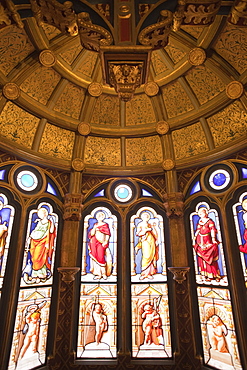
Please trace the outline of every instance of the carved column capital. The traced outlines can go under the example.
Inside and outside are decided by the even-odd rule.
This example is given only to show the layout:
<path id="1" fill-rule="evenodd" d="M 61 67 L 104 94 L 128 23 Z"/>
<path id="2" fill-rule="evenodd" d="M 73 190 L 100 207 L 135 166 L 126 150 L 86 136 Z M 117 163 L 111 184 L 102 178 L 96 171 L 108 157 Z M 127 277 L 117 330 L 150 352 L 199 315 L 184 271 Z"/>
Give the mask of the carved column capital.
<path id="1" fill-rule="evenodd" d="M 166 212 L 166 213 L 169 218 L 176 217 L 182 217 L 183 215 L 184 204 L 183 199 L 183 194 L 180 192 L 174 192 L 172 193 L 165 193 L 163 198 L 164 200 L 164 205 Z"/>
<path id="2" fill-rule="evenodd" d="M 77 221 L 81 220 L 81 214 L 83 206 L 82 204 L 84 196 L 80 193 L 76 194 L 69 193 L 65 195 L 64 202 L 64 212 L 63 219 L 69 221 Z"/>
<path id="3" fill-rule="evenodd" d="M 186 280 L 186 275 L 187 273 L 190 269 L 190 267 L 168 267 L 168 270 L 173 273 L 174 276 L 173 277 L 174 280 L 178 282 L 176 283 L 182 284 L 183 281 Z"/>
<path id="4" fill-rule="evenodd" d="M 64 281 L 66 283 L 70 283 L 74 281 L 75 279 L 75 277 L 76 273 L 81 269 L 78 267 L 57 267 L 58 271 L 62 276 L 62 281 Z"/>

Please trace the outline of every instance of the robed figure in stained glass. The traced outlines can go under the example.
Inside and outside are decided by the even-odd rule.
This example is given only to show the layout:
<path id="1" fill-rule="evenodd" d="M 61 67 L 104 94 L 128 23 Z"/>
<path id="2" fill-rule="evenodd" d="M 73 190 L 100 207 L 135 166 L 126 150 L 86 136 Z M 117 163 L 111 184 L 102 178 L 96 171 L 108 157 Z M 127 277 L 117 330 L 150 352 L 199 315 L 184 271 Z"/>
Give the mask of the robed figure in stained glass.
<path id="1" fill-rule="evenodd" d="M 10 207 L 6 206 L 5 205 L 4 197 L 1 194 L 0 197 L 0 274 L 1 272 L 4 254 L 5 246 L 6 246 L 6 242 L 10 220 L 11 211 Z"/>

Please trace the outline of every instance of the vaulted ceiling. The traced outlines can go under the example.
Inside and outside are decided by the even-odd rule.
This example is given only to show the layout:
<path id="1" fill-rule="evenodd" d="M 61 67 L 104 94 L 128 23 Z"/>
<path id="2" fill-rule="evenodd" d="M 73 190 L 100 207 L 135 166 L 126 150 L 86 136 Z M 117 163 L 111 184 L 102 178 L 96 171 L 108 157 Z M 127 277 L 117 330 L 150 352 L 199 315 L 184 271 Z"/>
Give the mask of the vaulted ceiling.
<path id="1" fill-rule="evenodd" d="M 169 167 L 185 168 L 222 158 L 246 147 L 247 129 L 247 30 L 243 15 L 243 23 L 229 22 L 229 13 L 233 9 L 234 1 L 204 1 L 193 0 L 190 19 L 186 13 L 179 27 L 170 30 L 167 45 L 152 49 L 148 54 L 149 62 L 146 81 L 137 87 L 131 100 L 126 102 L 120 99 L 115 89 L 106 82 L 102 56 L 102 50 L 94 51 L 83 45 L 79 34 L 73 36 L 46 22 L 38 23 L 33 14 L 29 1 L 10 2 L 12 6 L 0 5 L 0 86 L 2 90 L 0 97 L 0 124 L 1 146 L 5 150 L 33 162 L 68 170 L 82 168 L 89 173 L 111 174 L 113 169 L 116 174 L 141 173 L 158 173 Z M 92 25 L 96 22 L 112 35 L 111 51 L 117 55 L 127 53 L 131 47 L 141 48 L 137 33 L 158 21 L 162 11 L 168 9 L 174 13 L 183 2 L 159 1 L 134 2 L 108 1 L 73 1 L 75 13 L 87 11 L 92 20 Z M 203 3 L 217 4 L 218 8 L 210 22 L 206 23 L 202 12 Z M 118 9 L 120 5 L 129 6 L 128 15 Z M 138 52 L 132 49 L 131 53 L 138 59 Z M 129 38 L 125 30 L 132 26 Z M 194 22 L 201 15 L 201 22 Z M 247 4 L 243 0 L 242 11 Z M 128 27 L 126 19 L 131 21 Z"/>

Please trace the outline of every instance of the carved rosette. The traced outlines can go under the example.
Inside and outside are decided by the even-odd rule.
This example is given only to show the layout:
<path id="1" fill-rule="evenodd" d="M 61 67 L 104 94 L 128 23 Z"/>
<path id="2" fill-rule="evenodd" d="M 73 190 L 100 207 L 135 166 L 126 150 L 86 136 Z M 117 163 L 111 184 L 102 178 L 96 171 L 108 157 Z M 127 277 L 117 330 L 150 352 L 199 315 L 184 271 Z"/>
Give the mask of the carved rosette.
<path id="1" fill-rule="evenodd" d="M 68 284 L 74 281 L 75 279 L 75 277 L 76 273 L 81 269 L 78 267 L 58 267 L 58 272 L 62 275 L 61 280 Z"/>
<path id="2" fill-rule="evenodd" d="M 81 220 L 81 216 L 83 205 L 82 206 L 83 199 L 83 195 L 81 194 L 74 194 L 68 193 L 70 194 L 66 194 L 64 200 L 64 210 L 63 219 L 69 221 L 77 221 Z"/>
<path id="3" fill-rule="evenodd" d="M 143 45 L 152 47 L 152 49 L 159 49 L 165 47 L 168 43 L 168 37 L 170 33 L 172 28 L 173 16 L 172 12 L 168 10 L 162 10 L 160 13 L 160 19 L 158 23 L 154 24 L 151 25 L 143 29 L 139 34 L 138 38 L 140 43 Z"/>
<path id="4" fill-rule="evenodd" d="M 237 99 L 241 97 L 244 91 L 244 87 L 242 83 L 238 81 L 231 81 L 226 87 L 226 92 L 227 96 L 231 99 Z"/>
<path id="5" fill-rule="evenodd" d="M 109 79 L 110 85 L 114 87 L 120 99 L 126 102 L 130 100 L 133 96 L 136 88 L 140 86 L 142 81 L 142 77 L 144 66 L 143 62 L 127 62 L 120 63 L 122 62 L 108 62 L 109 70 Z"/>
<path id="6" fill-rule="evenodd" d="M 72 164 L 72 168 L 76 171 L 80 172 L 84 170 L 85 166 L 85 165 L 84 161 L 80 158 L 75 158 L 74 160 L 73 158 Z"/>
<path id="7" fill-rule="evenodd" d="M 89 13 L 85 12 L 82 12 L 78 14 L 78 25 L 81 44 L 82 46 L 88 50 L 100 52 L 100 46 L 107 46 L 112 44 L 113 39 L 111 33 L 101 26 L 92 24 Z"/>
<path id="8" fill-rule="evenodd" d="M 184 208 L 183 193 L 179 192 L 176 192 L 172 193 L 165 193 L 163 197 L 164 201 L 164 205 L 166 212 L 166 213 L 169 218 L 174 217 L 182 217 L 184 213 Z"/>
<path id="9" fill-rule="evenodd" d="M 83 122 L 82 122 L 78 125 L 78 129 L 77 127 L 79 134 L 84 136 L 89 135 L 90 131 L 91 133 L 91 128 L 90 124 Z"/>
<path id="10" fill-rule="evenodd" d="M 173 280 L 175 280 L 178 284 L 182 284 L 183 281 L 186 280 L 186 275 L 190 269 L 190 267 L 168 267 L 168 270 L 173 273 Z"/>
<path id="11" fill-rule="evenodd" d="M 201 48 L 195 48 L 191 50 L 190 51 L 188 55 L 188 59 L 191 64 L 195 66 L 199 66 L 199 65 L 203 64 L 206 58 L 206 54 L 204 50 Z"/>
<path id="12" fill-rule="evenodd" d="M 102 93 L 103 89 L 101 84 L 96 82 L 91 83 L 88 87 L 88 91 L 91 96 L 95 97 L 99 97 Z"/>
<path id="13" fill-rule="evenodd" d="M 3 91 L 2 89 L 3 95 L 4 95 L 6 99 L 11 100 L 15 100 L 19 98 L 20 94 L 20 89 L 18 85 L 10 82 L 11 83 L 8 83 L 3 86 Z"/>
<path id="14" fill-rule="evenodd" d="M 165 159 L 162 164 L 163 169 L 166 171 L 172 170 L 175 166 L 175 161 L 173 159 L 169 158 L 167 159 Z"/>
<path id="15" fill-rule="evenodd" d="M 163 135 L 167 134 L 170 128 L 169 124 L 165 121 L 161 121 L 157 122 L 156 126 L 156 130 L 158 134 Z"/>
<path id="16" fill-rule="evenodd" d="M 39 60 L 42 65 L 46 67 L 52 67 L 56 62 L 56 57 L 52 51 L 48 50 L 44 50 L 40 52 L 39 56 Z"/>
<path id="17" fill-rule="evenodd" d="M 159 87 L 157 83 L 153 82 L 149 82 L 144 85 L 144 90 L 146 94 L 146 95 L 151 97 L 157 95 L 159 91 Z"/>

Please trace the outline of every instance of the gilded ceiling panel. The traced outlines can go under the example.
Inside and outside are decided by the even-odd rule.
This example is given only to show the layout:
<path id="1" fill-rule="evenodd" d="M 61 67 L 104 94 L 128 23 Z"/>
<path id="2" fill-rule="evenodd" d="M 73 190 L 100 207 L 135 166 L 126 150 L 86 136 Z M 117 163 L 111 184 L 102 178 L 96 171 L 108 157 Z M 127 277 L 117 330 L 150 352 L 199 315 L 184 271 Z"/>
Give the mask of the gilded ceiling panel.
<path id="1" fill-rule="evenodd" d="M 45 105 L 46 104 L 54 89 L 58 83 L 61 78 L 59 74 L 55 72 L 55 70 L 45 67 L 41 66 L 33 72 L 20 86 L 23 91 L 34 99 Z"/>
<path id="2" fill-rule="evenodd" d="M 84 57 L 81 61 L 81 63 L 76 70 L 78 72 L 79 72 L 88 77 L 91 77 L 93 73 L 97 58 L 98 58 L 98 53 L 89 51 L 85 51 Z"/>
<path id="3" fill-rule="evenodd" d="M 19 144 L 21 144 L 29 148 L 31 148 L 36 129 L 38 125 L 39 119 L 20 108 L 16 105 L 9 101 L 5 106 L 1 113 L 0 120 L 0 131 L 3 136 Z"/>
<path id="4" fill-rule="evenodd" d="M 70 65 L 71 65 L 78 55 L 81 52 L 82 48 L 79 38 L 76 39 L 77 43 L 70 47 L 69 47 L 64 51 L 59 54 L 63 60 L 64 60 Z"/>
<path id="5" fill-rule="evenodd" d="M 84 158 L 85 163 L 88 164 L 107 166 L 121 166 L 121 148 L 120 139 L 116 139 L 96 137 L 89 136 L 87 139 L 86 144 Z"/>
<path id="6" fill-rule="evenodd" d="M 189 97 L 181 85 L 178 81 L 176 81 L 172 83 L 163 87 L 162 90 L 163 97 L 167 112 L 169 118 L 175 117 L 182 114 L 187 112 L 193 110 L 194 108 Z"/>
<path id="7" fill-rule="evenodd" d="M 54 109 L 56 111 L 72 117 L 76 119 L 80 118 L 79 117 L 82 105 L 85 95 L 85 90 L 69 82 L 64 89 L 64 90 L 60 96 L 55 104 Z"/>
<path id="8" fill-rule="evenodd" d="M 247 57 L 246 59 L 247 51 L 247 35 L 246 28 L 239 27 L 228 24 L 227 25 L 224 30 L 220 35 L 214 47 L 218 54 L 219 54 L 233 66 L 239 73 L 243 73 L 247 67 Z"/>
<path id="9" fill-rule="evenodd" d="M 166 51 L 172 60 L 175 64 L 179 62 L 186 54 L 187 53 L 177 47 L 173 44 L 172 39 L 170 39 L 169 44 L 165 47 L 165 51 Z"/>
<path id="10" fill-rule="evenodd" d="M 151 61 L 155 75 L 158 75 L 168 70 L 168 68 L 165 64 L 160 55 L 160 51 L 156 50 L 158 51 L 152 51 L 151 56 Z"/>
<path id="11" fill-rule="evenodd" d="M 55 27 L 47 24 L 45 23 L 43 23 L 42 26 L 41 26 L 45 34 L 48 39 L 49 40 L 53 39 L 53 38 L 61 33 L 61 31 Z"/>
<path id="12" fill-rule="evenodd" d="M 74 143 L 75 133 L 71 131 L 63 129 L 51 124 L 47 123 L 43 134 L 39 150 L 42 153 L 55 157 L 70 160 L 72 156 L 73 147 Z"/>
<path id="13" fill-rule="evenodd" d="M 204 65 L 200 65 L 202 66 L 197 66 L 189 70 L 185 76 L 191 87 L 198 99 L 201 104 L 203 104 L 210 100 L 219 94 L 225 89 L 225 85 L 221 79 L 213 72 Z"/>
<path id="14" fill-rule="evenodd" d="M 91 123 L 96 124 L 102 124 L 119 126 L 120 124 L 119 118 L 120 108 L 119 98 L 115 96 L 107 95 L 102 94 L 102 95 L 97 98 L 93 111 L 91 121 Z"/>
<path id="15" fill-rule="evenodd" d="M 32 52 L 34 51 L 34 47 L 30 42 L 24 30 L 17 27 L 18 26 L 8 26 L 0 29 L 0 70 L 6 75 L 21 61 L 26 57 Z"/>
<path id="16" fill-rule="evenodd" d="M 239 137 L 247 135 L 247 114 L 245 110 L 239 101 L 235 101 L 235 102 L 213 116 L 207 119 L 209 125 L 213 136 L 216 147 L 223 145 L 230 142 L 235 139 L 239 138 Z"/>
<path id="17" fill-rule="evenodd" d="M 160 139 L 158 135 L 155 136 L 139 138 L 134 138 L 126 139 L 126 166 L 143 166 L 162 162 L 163 159 L 161 143 Z"/>
<path id="18" fill-rule="evenodd" d="M 204 29 L 204 27 L 199 27 L 201 26 L 195 27 L 197 26 L 191 26 L 193 27 L 184 25 L 180 27 L 182 28 L 181 29 L 187 33 L 192 36 L 196 39 L 198 39 L 202 33 Z"/>
<path id="19" fill-rule="evenodd" d="M 134 96 L 134 98 L 130 101 L 126 103 L 126 125 L 131 125 L 144 124 L 155 123 L 156 121 L 155 113 L 150 99 L 146 94 L 139 94 Z"/>
<path id="20" fill-rule="evenodd" d="M 208 148 L 204 132 L 202 128 L 200 122 L 189 126 L 172 132 L 172 136 L 174 149 L 175 153 L 175 158 L 178 159 L 186 158 L 192 156 L 197 155 L 204 152 L 208 150 Z"/>

